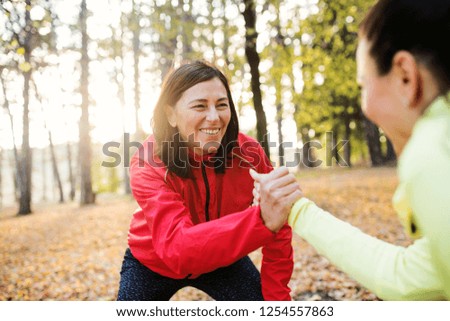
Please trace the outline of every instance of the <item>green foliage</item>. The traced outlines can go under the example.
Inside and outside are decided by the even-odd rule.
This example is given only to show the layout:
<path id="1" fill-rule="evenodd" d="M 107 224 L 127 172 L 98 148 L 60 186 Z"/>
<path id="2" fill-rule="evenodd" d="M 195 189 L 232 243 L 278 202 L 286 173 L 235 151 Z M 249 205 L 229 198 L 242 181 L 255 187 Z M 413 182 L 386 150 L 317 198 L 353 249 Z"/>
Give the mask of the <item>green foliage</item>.
<path id="1" fill-rule="evenodd" d="M 273 117 L 276 108 L 276 119 L 280 125 L 283 121 L 294 116 L 301 139 L 323 141 L 327 131 L 334 131 L 336 139 L 350 139 L 352 148 L 351 161 L 355 162 L 368 157 L 357 86 L 355 57 L 358 23 L 375 0 L 324 0 L 306 1 L 284 0 L 254 0 L 258 26 L 248 33 L 258 32 L 257 49 L 261 59 L 260 68 L 264 109 Z M 205 59 L 214 62 L 222 68 L 229 79 L 236 106 L 244 115 L 252 103 L 249 69 L 245 55 L 245 22 L 242 14 L 243 2 L 231 0 L 127 0 L 108 2 L 112 19 L 106 27 L 109 33 L 95 32 L 98 9 L 92 10 L 87 32 L 89 37 L 89 55 L 93 60 L 89 82 L 97 77 L 91 77 L 101 69 L 105 69 L 113 83 L 109 94 L 114 95 L 126 109 L 134 105 L 141 111 L 149 106 L 146 100 L 160 84 L 160 79 L 170 67 L 186 59 Z M 62 106 L 79 106 L 78 88 L 79 69 L 76 63 L 81 43 L 77 11 L 73 20 L 58 18 L 59 8 L 56 1 L 32 0 L 28 9 L 23 1 L 4 0 L 0 6 L 0 56 L 8 94 L 14 107 L 19 105 L 22 86 L 22 74 L 43 75 L 47 69 L 54 69 L 54 76 L 64 78 L 68 74 L 73 74 L 70 84 L 62 82 L 65 99 L 60 99 Z M 96 189 L 100 192 L 117 190 L 117 172 L 103 169 L 96 162 L 94 166 Z M 65 76 L 57 74 L 69 59 L 75 64 Z M 95 93 L 91 91 L 91 112 L 99 105 Z M 30 115 L 35 124 L 40 116 L 33 111 Z M 25 27 L 27 10 L 34 13 Z M 33 96 L 29 103 L 35 104 Z M 250 133 L 256 136 L 254 128 Z M 43 97 L 50 101 L 53 97 Z"/>
<path id="2" fill-rule="evenodd" d="M 317 5 L 317 13 L 311 14 L 302 22 L 301 30 L 296 36 L 302 39 L 301 55 L 300 59 L 302 63 L 302 73 L 304 85 L 302 93 L 299 97 L 299 111 L 295 117 L 299 128 L 314 128 L 317 137 L 325 132 L 333 130 L 337 136 L 342 138 L 352 121 L 357 124 L 350 129 L 352 141 L 358 141 L 352 147 L 361 146 L 360 142 L 363 138 L 362 131 L 359 92 L 356 80 L 356 67 L 355 56 L 357 45 L 357 33 L 359 20 L 363 17 L 369 6 L 373 4 L 374 0 L 354 0 L 350 2 L 343 0 L 320 0 Z"/>

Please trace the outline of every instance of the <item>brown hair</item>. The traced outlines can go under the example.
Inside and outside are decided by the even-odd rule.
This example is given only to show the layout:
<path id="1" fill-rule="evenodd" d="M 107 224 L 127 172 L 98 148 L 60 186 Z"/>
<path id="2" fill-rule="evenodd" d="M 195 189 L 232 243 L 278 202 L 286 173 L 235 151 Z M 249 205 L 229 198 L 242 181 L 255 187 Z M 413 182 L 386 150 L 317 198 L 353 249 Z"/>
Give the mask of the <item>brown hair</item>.
<path id="1" fill-rule="evenodd" d="M 365 17 L 360 26 L 360 36 L 365 36 L 371 45 L 369 53 L 374 58 L 380 75 L 386 75 L 392 67 L 392 60 L 397 51 L 404 50 L 409 51 L 417 60 L 428 68 L 438 83 L 440 94 L 445 95 L 450 87 L 450 47 L 446 38 L 450 33 L 450 1 L 446 0 L 379 0 Z"/>
<path id="2" fill-rule="evenodd" d="M 154 110 L 152 126 L 155 139 L 157 146 L 156 153 L 161 159 L 170 171 L 181 177 L 187 178 L 192 176 L 192 168 L 188 158 L 187 142 L 182 140 L 177 128 L 174 128 L 169 124 L 165 110 L 167 106 L 174 107 L 177 102 L 185 91 L 197 84 L 203 82 L 216 78 L 220 80 L 226 89 L 231 113 L 231 118 L 220 146 L 214 158 L 215 162 L 214 166 L 216 171 L 223 174 L 230 152 L 236 145 L 239 129 L 237 114 L 232 98 L 227 78 L 218 68 L 213 65 L 203 61 L 194 61 L 181 64 L 179 68 L 171 70 L 164 79 L 160 96 Z"/>

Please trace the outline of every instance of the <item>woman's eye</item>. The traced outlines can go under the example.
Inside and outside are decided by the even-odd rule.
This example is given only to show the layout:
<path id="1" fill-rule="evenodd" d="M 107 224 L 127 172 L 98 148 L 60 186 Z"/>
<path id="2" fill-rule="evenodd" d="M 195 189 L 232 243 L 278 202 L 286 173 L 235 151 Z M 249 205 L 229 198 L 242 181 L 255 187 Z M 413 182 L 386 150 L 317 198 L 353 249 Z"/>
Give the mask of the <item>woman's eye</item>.
<path id="1" fill-rule="evenodd" d="M 217 108 L 222 109 L 228 108 L 228 104 L 222 103 L 224 104 L 219 104 L 217 107 Z"/>
<path id="2" fill-rule="evenodd" d="M 206 107 L 203 105 L 194 105 L 196 106 L 192 106 L 192 108 L 197 109 L 203 109 Z"/>

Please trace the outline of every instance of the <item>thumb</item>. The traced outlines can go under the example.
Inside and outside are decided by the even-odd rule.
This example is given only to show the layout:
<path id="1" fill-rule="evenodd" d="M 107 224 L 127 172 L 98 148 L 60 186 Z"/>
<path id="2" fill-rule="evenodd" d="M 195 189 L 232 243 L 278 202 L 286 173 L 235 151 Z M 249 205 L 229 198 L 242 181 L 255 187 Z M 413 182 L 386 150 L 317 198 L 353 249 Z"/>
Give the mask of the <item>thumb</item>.
<path id="1" fill-rule="evenodd" d="M 251 169 L 250 170 L 249 172 L 251 176 L 255 181 L 259 182 L 261 178 L 261 174 L 257 173 L 255 170 Z"/>

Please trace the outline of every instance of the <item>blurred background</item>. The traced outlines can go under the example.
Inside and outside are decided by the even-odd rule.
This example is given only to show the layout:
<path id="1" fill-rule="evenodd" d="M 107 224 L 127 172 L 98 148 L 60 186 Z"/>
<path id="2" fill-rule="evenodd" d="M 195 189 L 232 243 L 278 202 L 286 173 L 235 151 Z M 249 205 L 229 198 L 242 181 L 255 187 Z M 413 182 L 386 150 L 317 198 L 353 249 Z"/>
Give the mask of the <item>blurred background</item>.
<path id="1" fill-rule="evenodd" d="M 228 77 L 239 116 L 241 130 L 259 140 L 275 166 L 284 165 L 296 173 L 305 195 L 325 209 L 376 237 L 400 245 L 410 244 L 389 203 L 397 183 L 393 147 L 382 131 L 363 116 L 360 106 L 360 92 L 356 83 L 355 57 L 358 23 L 375 0 L 24 0 L 1 0 L 0 13 L 0 300 L 112 300 L 116 297 L 123 254 L 127 246 L 127 235 L 130 219 L 137 205 L 130 193 L 127 163 L 136 148 L 151 132 L 151 118 L 162 80 L 170 68 L 178 66 L 183 60 L 205 59 L 218 65 Z M 293 300 L 378 300 L 375 296 L 333 266 L 296 235 L 293 240 L 295 265 L 290 284 Z M 207 294 L 187 287 L 176 294 L 174 300 L 209 300 Z M 258 267 L 261 260 L 260 250 L 249 255 Z"/>
<path id="2" fill-rule="evenodd" d="M 259 140 L 274 163 L 287 165 L 290 169 L 342 166 L 379 166 L 396 161 L 391 145 L 381 130 L 362 116 L 356 77 L 355 52 L 357 44 L 357 28 L 360 20 L 374 0 L 212 0 L 40 0 L 12 1 L 1 0 L 0 16 L 0 208 L 16 205 L 18 214 L 31 213 L 33 203 L 74 201 L 84 204 L 95 203 L 95 195 L 103 193 L 129 193 L 126 159 L 136 150 L 125 142 L 141 142 L 151 131 L 150 120 L 163 77 L 171 67 L 179 65 L 183 60 L 206 59 L 222 68 L 230 80 L 233 97 L 239 113 L 241 130 Z M 117 142 L 108 150 L 121 155 L 121 164 L 114 167 L 103 167 L 101 162 L 110 160 L 102 148 L 110 142 Z"/>

